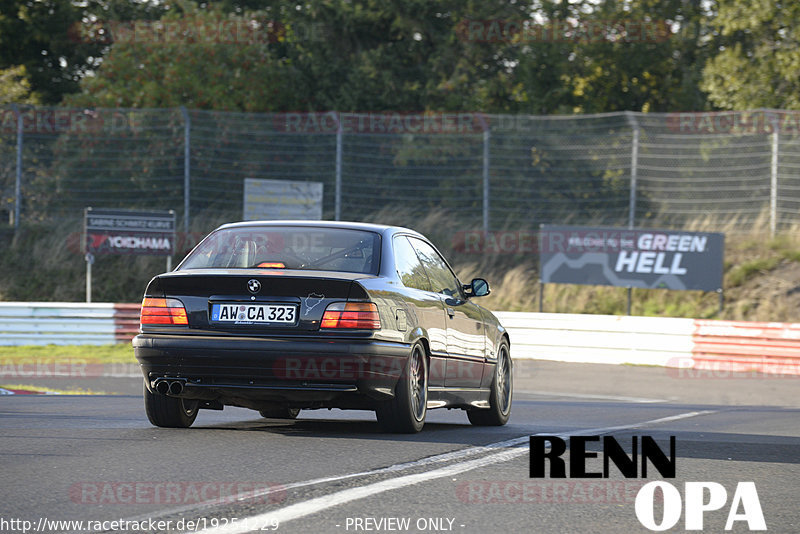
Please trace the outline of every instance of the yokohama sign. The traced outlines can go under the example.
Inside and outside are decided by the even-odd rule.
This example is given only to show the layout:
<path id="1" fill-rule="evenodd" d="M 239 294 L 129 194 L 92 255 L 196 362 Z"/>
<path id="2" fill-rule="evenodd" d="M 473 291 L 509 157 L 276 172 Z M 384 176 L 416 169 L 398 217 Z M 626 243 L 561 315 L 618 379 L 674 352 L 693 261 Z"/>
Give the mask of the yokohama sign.
<path id="1" fill-rule="evenodd" d="M 100 254 L 170 255 L 174 253 L 175 235 L 175 215 L 173 211 L 153 212 L 86 208 L 85 215 L 84 249 L 86 253 Z"/>

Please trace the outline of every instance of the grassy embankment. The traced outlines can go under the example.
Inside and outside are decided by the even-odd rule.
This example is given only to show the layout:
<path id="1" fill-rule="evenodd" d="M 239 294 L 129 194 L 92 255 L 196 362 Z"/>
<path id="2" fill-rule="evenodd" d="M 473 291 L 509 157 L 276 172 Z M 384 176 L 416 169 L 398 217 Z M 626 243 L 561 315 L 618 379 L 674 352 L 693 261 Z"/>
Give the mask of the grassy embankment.
<path id="1" fill-rule="evenodd" d="M 766 223 L 756 223 L 743 232 L 743 225 L 733 222 L 726 225 L 703 220 L 688 226 L 686 230 L 721 231 L 726 232 L 726 243 L 724 275 L 725 303 L 722 313 L 718 314 L 718 296 L 714 293 L 634 289 L 632 314 L 636 315 L 797 322 L 800 318 L 800 229 L 784 229 L 776 238 L 770 238 Z M 79 251 L 75 225 L 50 226 L 31 225 L 14 234 L 3 235 L 0 246 L 0 301 L 84 301 L 85 261 Z M 431 238 L 448 257 L 464 281 L 481 274 L 492 284 L 492 294 L 480 302 L 493 310 L 538 311 L 538 258 L 530 252 L 521 254 L 468 254 L 453 249 L 458 233 L 476 228 L 477 221 L 460 221 L 451 215 L 439 214 L 415 217 L 385 211 L 370 218 L 375 222 L 410 225 Z M 164 270 L 164 258 L 117 256 L 98 258 L 93 270 L 94 282 L 94 300 L 100 302 L 138 302 L 148 279 Z M 545 289 L 544 312 L 624 314 L 626 310 L 626 290 L 622 288 L 568 285 L 548 285 Z M 203 234 L 216 226 L 216 221 L 205 224 L 196 220 L 196 231 Z M 656 222 L 647 227 L 659 227 Z"/>
<path id="2" fill-rule="evenodd" d="M 783 229 L 774 238 L 770 237 L 767 219 L 762 217 L 754 224 L 747 226 L 737 221 L 719 222 L 709 218 L 700 219 L 684 228 L 690 231 L 724 232 L 726 237 L 723 282 L 725 303 L 720 314 L 718 294 L 695 291 L 681 291 L 634 289 L 632 315 L 763 321 L 800 322 L 800 228 Z M 539 311 L 538 257 L 530 253 L 518 255 L 500 254 L 465 254 L 452 250 L 453 237 L 460 229 L 445 216 L 420 217 L 414 228 L 431 238 L 446 254 L 463 280 L 481 275 L 490 281 L 493 294 L 481 300 L 481 304 L 493 310 L 522 311 Z M 627 289 L 611 287 L 549 284 L 545 287 L 543 307 L 544 312 L 622 315 L 626 313 Z M 377 219 L 396 224 L 389 215 Z M 646 227 L 659 228 L 658 222 L 654 222 Z"/>

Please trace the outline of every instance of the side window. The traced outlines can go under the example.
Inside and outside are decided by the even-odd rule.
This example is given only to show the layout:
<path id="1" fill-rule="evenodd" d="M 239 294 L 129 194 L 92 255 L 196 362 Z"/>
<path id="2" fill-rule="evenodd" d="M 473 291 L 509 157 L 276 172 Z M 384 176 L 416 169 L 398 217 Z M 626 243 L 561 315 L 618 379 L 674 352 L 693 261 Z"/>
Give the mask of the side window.
<path id="1" fill-rule="evenodd" d="M 424 290 L 431 291 L 430 281 L 414 249 L 405 236 L 396 236 L 393 242 L 396 269 L 401 280 L 406 287 Z"/>
<path id="2" fill-rule="evenodd" d="M 424 266 L 432 284 L 434 292 L 440 293 L 460 298 L 461 294 L 459 283 L 455 276 L 441 257 L 432 246 L 427 243 L 416 238 L 409 238 L 412 244 Z"/>

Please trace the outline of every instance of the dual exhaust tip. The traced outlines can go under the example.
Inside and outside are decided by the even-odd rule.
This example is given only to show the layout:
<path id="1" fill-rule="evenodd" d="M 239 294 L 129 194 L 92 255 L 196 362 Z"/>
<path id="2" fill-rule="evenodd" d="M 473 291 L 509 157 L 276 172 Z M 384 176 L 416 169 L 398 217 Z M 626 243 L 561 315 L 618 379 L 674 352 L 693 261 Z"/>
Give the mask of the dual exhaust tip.
<path id="1" fill-rule="evenodd" d="M 160 378 L 155 380 L 153 386 L 156 392 L 163 395 L 170 395 L 177 396 L 183 393 L 186 380 L 184 379 L 168 379 Z"/>

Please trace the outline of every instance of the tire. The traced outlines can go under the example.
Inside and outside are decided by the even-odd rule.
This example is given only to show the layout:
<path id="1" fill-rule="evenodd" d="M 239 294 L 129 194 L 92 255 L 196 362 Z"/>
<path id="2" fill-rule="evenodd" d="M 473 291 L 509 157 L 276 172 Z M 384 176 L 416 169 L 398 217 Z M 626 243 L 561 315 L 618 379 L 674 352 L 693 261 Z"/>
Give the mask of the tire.
<path id="1" fill-rule="evenodd" d="M 510 417 L 513 394 L 513 366 L 510 356 L 508 346 L 504 341 L 500 346 L 489 398 L 490 409 L 474 409 L 466 411 L 470 423 L 477 426 L 501 426 L 506 424 Z"/>
<path id="2" fill-rule="evenodd" d="M 198 411 L 198 401 L 194 400 L 186 400 L 150 392 L 143 382 L 143 393 L 146 413 L 149 420 L 154 426 L 170 428 L 186 428 L 190 427 L 197 417 Z"/>
<path id="3" fill-rule="evenodd" d="M 403 373 L 395 388 L 395 395 L 392 399 L 385 401 L 376 409 L 376 413 L 379 425 L 384 431 L 396 433 L 417 433 L 423 428 L 427 409 L 428 387 L 428 368 L 426 354 L 421 344 L 415 344 L 412 349 Z"/>
<path id="4" fill-rule="evenodd" d="M 263 418 L 282 419 L 296 419 L 302 409 L 296 408 L 291 408 L 280 406 L 277 407 L 260 410 L 259 413 Z"/>

